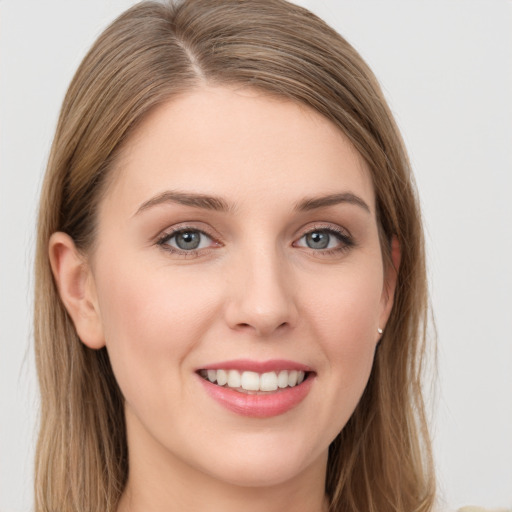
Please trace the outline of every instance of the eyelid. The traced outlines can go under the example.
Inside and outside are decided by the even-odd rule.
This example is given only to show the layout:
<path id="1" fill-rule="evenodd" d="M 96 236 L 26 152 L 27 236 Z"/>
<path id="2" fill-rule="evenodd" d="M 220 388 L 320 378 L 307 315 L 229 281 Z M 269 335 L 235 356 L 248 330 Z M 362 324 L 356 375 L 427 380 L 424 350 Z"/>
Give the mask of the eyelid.
<path id="1" fill-rule="evenodd" d="M 156 237 L 155 244 L 157 245 L 167 252 L 180 256 L 197 256 L 200 254 L 204 254 L 213 248 L 222 246 L 223 244 L 218 235 L 213 233 L 212 230 L 203 227 L 199 227 L 192 222 L 184 222 L 172 226 L 163 231 Z M 210 239 L 212 242 L 211 246 L 205 248 L 185 250 L 167 244 L 166 242 L 168 241 L 178 234 L 187 231 L 192 231 L 197 232 Z"/>
<path id="2" fill-rule="evenodd" d="M 355 241 L 350 233 L 347 229 L 335 224 L 327 223 L 314 223 L 313 225 L 309 225 L 301 229 L 301 234 L 295 240 L 292 245 L 296 247 L 303 248 L 319 255 L 324 254 L 322 255 L 330 254 L 347 250 L 356 245 Z M 316 231 L 321 231 L 333 233 L 340 243 L 340 246 L 332 248 L 319 249 L 315 249 L 308 247 L 305 245 L 295 245 L 302 239 L 309 234 Z"/>
<path id="3" fill-rule="evenodd" d="M 340 235 L 341 237 L 346 238 L 353 238 L 349 230 L 343 227 L 336 224 L 316 222 L 302 227 L 298 232 L 298 239 L 312 232 L 319 231 L 330 231 Z"/>
<path id="4" fill-rule="evenodd" d="M 202 221 L 195 221 L 191 220 L 187 221 L 178 222 L 160 230 L 153 238 L 155 242 L 156 242 L 179 232 L 190 230 L 191 231 L 198 231 L 217 241 L 222 242 L 221 235 L 209 225 Z"/>
<path id="5" fill-rule="evenodd" d="M 225 245 L 219 236 L 207 225 L 205 226 L 203 222 L 192 222 L 179 223 L 170 227 L 160 233 L 156 238 L 154 243 L 169 253 L 179 256 L 184 256 L 193 257 L 209 253 L 213 249 Z M 336 224 L 316 222 L 305 226 L 298 232 L 301 236 L 296 236 L 292 243 L 292 247 L 300 247 L 318 255 L 328 255 L 345 251 L 356 245 L 355 241 L 350 233 L 347 229 Z M 212 243 L 209 247 L 185 250 L 167 244 L 166 242 L 174 236 L 185 231 L 193 231 L 198 232 L 210 239 Z M 323 231 L 332 233 L 339 242 L 339 246 L 333 248 L 317 249 L 311 248 L 304 245 L 297 245 L 300 240 L 309 234 L 316 231 Z M 201 224 L 200 228 L 197 224 Z"/>

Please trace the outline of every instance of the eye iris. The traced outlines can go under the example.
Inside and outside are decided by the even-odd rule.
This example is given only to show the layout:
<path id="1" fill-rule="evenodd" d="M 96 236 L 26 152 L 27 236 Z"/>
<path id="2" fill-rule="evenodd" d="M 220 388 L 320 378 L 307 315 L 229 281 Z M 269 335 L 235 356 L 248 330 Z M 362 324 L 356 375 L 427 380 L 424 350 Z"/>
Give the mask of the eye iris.
<path id="1" fill-rule="evenodd" d="M 191 231 L 185 231 L 175 234 L 176 244 L 180 249 L 184 250 L 188 250 L 195 249 L 199 246 L 200 242 L 200 233 Z"/>
<path id="2" fill-rule="evenodd" d="M 328 233 L 320 231 L 317 231 L 306 234 L 306 243 L 310 248 L 317 249 L 325 249 L 329 245 L 330 237 Z"/>

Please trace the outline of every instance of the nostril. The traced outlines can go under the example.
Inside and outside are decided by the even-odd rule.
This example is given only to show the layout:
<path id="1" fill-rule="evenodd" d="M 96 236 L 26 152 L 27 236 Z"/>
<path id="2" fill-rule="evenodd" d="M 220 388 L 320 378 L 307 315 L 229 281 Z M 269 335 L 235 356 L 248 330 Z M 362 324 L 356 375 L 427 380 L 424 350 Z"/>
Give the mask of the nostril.
<path id="1" fill-rule="evenodd" d="M 276 325 L 271 322 L 266 323 L 262 322 L 256 322 L 253 324 L 245 322 L 241 322 L 235 325 L 234 329 L 242 332 L 244 331 L 248 332 L 249 331 L 253 332 L 259 336 L 265 336 L 270 335 L 277 332 L 281 333 L 285 330 L 290 326 L 289 322 L 285 321 Z"/>

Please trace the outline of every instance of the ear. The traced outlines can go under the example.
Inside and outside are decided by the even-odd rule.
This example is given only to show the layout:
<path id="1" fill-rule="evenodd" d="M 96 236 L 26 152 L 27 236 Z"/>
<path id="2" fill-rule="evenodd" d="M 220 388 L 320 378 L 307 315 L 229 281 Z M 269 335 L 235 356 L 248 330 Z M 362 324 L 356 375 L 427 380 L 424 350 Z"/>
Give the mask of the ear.
<path id="1" fill-rule="evenodd" d="M 379 320 L 380 324 L 379 327 L 384 329 L 389 317 L 394 301 L 394 296 L 396 288 L 398 274 L 401 258 L 401 249 L 397 237 L 393 236 L 391 240 L 391 245 L 390 256 L 391 262 L 385 262 L 385 268 L 384 285 L 382 299 L 383 306 L 380 319 Z"/>
<path id="2" fill-rule="evenodd" d="M 50 237 L 49 246 L 49 257 L 52 270 L 62 302 L 71 317 L 80 340 L 91 349 L 99 349 L 105 345 L 95 286 L 93 276 L 84 256 L 78 251 L 71 237 L 62 232 L 56 232 Z"/>

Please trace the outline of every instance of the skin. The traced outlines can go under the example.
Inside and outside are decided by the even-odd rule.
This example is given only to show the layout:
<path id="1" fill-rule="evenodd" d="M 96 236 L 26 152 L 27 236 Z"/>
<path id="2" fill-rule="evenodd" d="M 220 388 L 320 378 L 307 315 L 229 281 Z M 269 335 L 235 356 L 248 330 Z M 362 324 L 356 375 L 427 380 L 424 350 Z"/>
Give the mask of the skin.
<path id="1" fill-rule="evenodd" d="M 396 274 L 384 268 L 375 213 L 375 196 L 368 167 L 349 141 L 333 124 L 309 108 L 247 89 L 203 87 L 159 107 L 141 124 L 121 154 L 99 212 L 98 236 L 92 253 L 80 256 L 67 234 L 55 233 L 50 242 L 50 257 L 59 290 L 83 343 L 95 350 L 106 345 L 118 383 L 124 395 L 130 459 L 130 477 L 118 511 L 154 511 L 325 511 L 324 487 L 328 447 L 353 413 L 367 383 L 379 337 L 377 327 L 384 327 L 391 309 Z M 288 359 L 314 368 L 314 381 L 307 397 L 297 406 L 284 414 L 268 418 L 245 417 L 223 408 L 206 394 L 195 370 L 211 363 L 240 358 L 257 360 Z M 228 205 L 225 212 L 167 201 L 147 204 L 167 191 L 220 197 Z M 176 249 L 177 237 L 158 243 L 175 228 L 203 231 L 200 249 L 194 253 Z M 295 207 L 306 199 L 348 193 L 357 199 L 301 210 Z M 329 236 L 329 249 L 309 248 L 307 233 L 320 231 Z M 394 243 L 393 260 L 398 264 L 398 251 Z"/>

